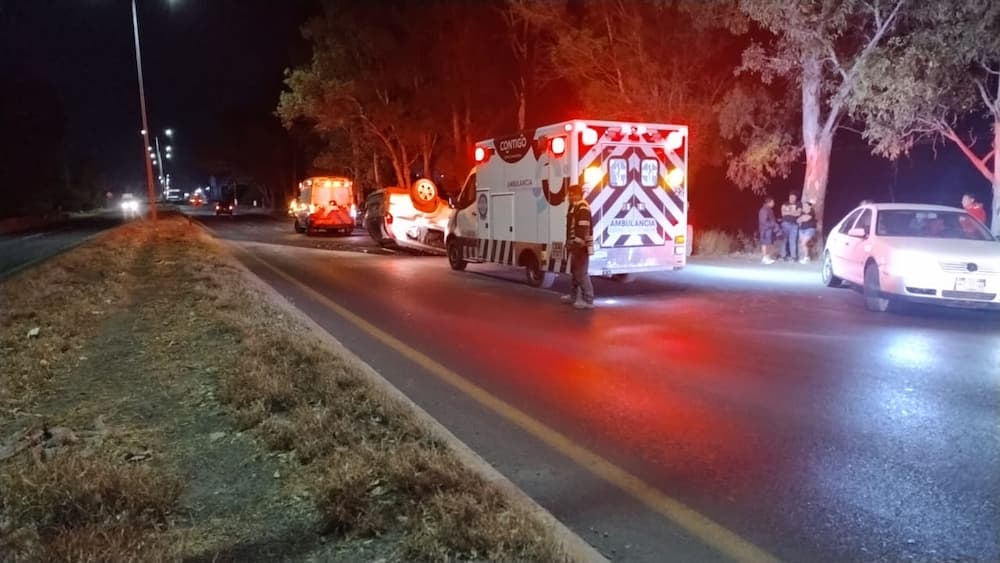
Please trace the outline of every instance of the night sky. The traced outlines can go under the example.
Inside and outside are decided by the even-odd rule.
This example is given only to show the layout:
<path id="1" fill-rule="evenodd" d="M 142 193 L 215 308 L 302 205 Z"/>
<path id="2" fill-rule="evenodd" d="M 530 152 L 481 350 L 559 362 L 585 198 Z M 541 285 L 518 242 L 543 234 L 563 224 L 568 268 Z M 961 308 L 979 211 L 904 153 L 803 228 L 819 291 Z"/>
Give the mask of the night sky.
<path id="1" fill-rule="evenodd" d="M 311 13 L 314 2 L 300 0 L 138 0 L 138 13 L 148 115 L 153 132 L 172 127 L 175 131 L 176 169 L 190 182 L 204 181 L 190 152 L 208 140 L 225 143 L 227 132 L 220 129 L 221 117 L 228 112 L 246 112 L 264 115 L 273 114 L 281 87 L 283 69 L 308 60 L 309 48 L 301 38 L 299 28 Z M 130 9 L 128 0 L 0 0 L 0 69 L 43 82 L 55 88 L 67 120 L 69 148 L 94 155 L 111 184 L 129 188 L 142 185 L 144 177 L 139 106 Z"/>
<path id="2" fill-rule="evenodd" d="M 299 28 L 316 9 L 315 0 L 139 0 L 139 18 L 149 119 L 154 132 L 171 126 L 176 132 L 176 159 L 168 165 L 184 188 L 207 182 L 206 172 L 192 153 L 214 144 L 232 142 L 231 115 L 250 115 L 269 120 L 277 103 L 284 68 L 308 61 L 309 47 L 301 38 Z M 144 179 L 137 90 L 129 4 L 127 0 L 0 0 L 0 70 L 6 78 L 7 98 L 39 112 L 39 123 L 51 123 L 40 116 L 51 111 L 64 116 L 65 142 L 70 152 L 92 157 L 109 187 L 117 191 L 141 191 Z M 952 146 L 939 144 L 936 158 L 930 147 L 919 148 L 910 159 L 900 161 L 894 187 L 896 200 L 957 204 L 962 191 L 973 191 L 988 203 L 989 185 Z M 894 180 L 892 164 L 871 156 L 855 133 L 842 132 L 835 143 L 827 217 L 839 217 L 863 197 L 889 201 Z M 692 181 L 693 221 L 734 228 L 752 228 L 759 197 L 736 189 L 722 178 L 709 175 Z M 46 86 L 55 100 L 19 100 L 14 78 Z M 801 167 L 789 180 L 774 183 L 770 192 L 778 198 L 801 186 Z"/>

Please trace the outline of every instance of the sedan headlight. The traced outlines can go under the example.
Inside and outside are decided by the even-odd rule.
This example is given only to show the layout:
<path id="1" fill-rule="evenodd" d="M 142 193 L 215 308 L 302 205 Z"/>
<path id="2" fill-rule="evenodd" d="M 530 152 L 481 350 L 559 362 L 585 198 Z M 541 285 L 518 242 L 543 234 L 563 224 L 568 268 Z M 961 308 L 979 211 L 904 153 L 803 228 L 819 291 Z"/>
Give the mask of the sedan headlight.
<path id="1" fill-rule="evenodd" d="M 898 251 L 889 255 L 888 264 L 888 270 L 891 275 L 905 277 L 918 277 L 930 275 L 936 272 L 936 262 L 933 257 L 925 253 L 912 251 Z"/>

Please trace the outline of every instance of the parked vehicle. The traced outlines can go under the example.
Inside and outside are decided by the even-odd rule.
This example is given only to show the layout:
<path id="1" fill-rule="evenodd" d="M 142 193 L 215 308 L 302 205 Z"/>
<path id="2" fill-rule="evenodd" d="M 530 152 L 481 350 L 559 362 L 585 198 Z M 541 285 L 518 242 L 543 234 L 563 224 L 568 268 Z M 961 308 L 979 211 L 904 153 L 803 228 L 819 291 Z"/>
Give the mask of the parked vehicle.
<path id="1" fill-rule="evenodd" d="M 568 186 L 580 184 L 593 214 L 595 252 L 590 261 L 590 274 L 622 279 L 632 274 L 684 268 L 687 258 L 687 127 L 678 125 L 577 120 L 478 142 L 474 147 L 476 164 L 457 199 L 456 208 L 448 226 L 447 251 L 452 269 L 463 270 L 468 262 L 493 262 L 526 268 L 528 284 L 538 286 L 555 278 L 546 274 L 569 273 L 570 267 L 565 245 Z"/>
<path id="2" fill-rule="evenodd" d="M 300 182 L 297 203 L 293 217 L 293 227 L 296 232 L 305 233 L 309 235 L 322 230 L 348 234 L 354 230 L 357 213 L 353 184 L 349 179 L 341 177 L 313 177 Z"/>
<path id="3" fill-rule="evenodd" d="M 867 309 L 880 312 L 895 308 L 905 301 L 967 306 L 1000 307 L 1000 244 L 984 225 L 963 210 L 944 206 L 909 204 L 870 204 L 858 207 L 837 224 L 828 235 L 823 256 L 822 279 L 827 286 L 852 285 L 862 288 Z"/>

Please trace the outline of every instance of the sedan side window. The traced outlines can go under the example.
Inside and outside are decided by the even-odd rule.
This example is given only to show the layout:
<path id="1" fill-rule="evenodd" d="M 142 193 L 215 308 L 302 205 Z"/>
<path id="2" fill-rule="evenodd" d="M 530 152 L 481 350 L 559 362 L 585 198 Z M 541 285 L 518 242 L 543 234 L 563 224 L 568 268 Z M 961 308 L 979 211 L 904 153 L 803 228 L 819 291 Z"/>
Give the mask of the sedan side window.
<path id="1" fill-rule="evenodd" d="M 856 224 L 854 228 L 859 228 L 864 229 L 866 235 L 871 234 L 872 213 L 870 209 L 866 209 L 861 215 Z"/>
<path id="2" fill-rule="evenodd" d="M 845 235 L 848 233 L 863 210 L 859 208 L 849 215 L 842 223 L 840 227 L 838 232 Z"/>

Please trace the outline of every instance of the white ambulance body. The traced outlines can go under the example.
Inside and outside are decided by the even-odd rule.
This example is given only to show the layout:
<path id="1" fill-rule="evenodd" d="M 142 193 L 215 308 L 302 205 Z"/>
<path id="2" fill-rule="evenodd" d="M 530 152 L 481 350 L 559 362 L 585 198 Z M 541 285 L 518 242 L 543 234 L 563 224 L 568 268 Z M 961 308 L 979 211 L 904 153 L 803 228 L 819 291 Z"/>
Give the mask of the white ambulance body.
<path id="1" fill-rule="evenodd" d="M 461 270 L 470 262 L 490 262 L 526 267 L 528 283 L 536 287 L 554 279 L 546 273 L 569 273 L 570 267 L 565 250 L 566 231 L 567 189 L 571 184 L 580 184 L 592 210 L 595 252 L 590 261 L 590 275 L 616 277 L 636 273 L 675 270 L 686 265 L 687 207 L 687 127 L 676 125 L 575 120 L 476 143 L 475 149 L 476 165 L 456 201 L 455 212 L 450 219 L 446 243 L 449 260 L 454 269 Z"/>

